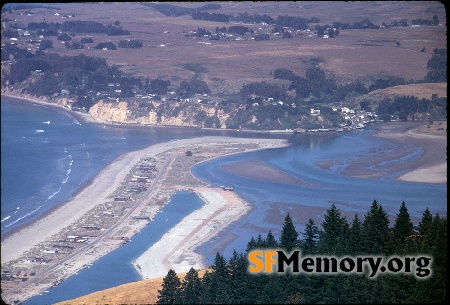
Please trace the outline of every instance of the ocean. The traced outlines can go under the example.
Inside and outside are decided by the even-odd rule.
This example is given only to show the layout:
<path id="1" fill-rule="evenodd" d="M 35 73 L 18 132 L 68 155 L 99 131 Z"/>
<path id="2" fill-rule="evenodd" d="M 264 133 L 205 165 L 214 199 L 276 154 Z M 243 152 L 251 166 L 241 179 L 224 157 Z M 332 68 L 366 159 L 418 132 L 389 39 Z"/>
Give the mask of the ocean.
<path id="1" fill-rule="evenodd" d="M 102 169 L 118 156 L 126 152 L 138 150 L 153 144 L 179 139 L 210 135 L 225 135 L 232 136 L 239 133 L 191 128 L 153 127 L 139 127 L 125 128 L 121 126 L 110 126 L 84 123 L 68 112 L 61 109 L 34 104 L 19 100 L 2 97 L 1 106 L 1 235 L 17 227 L 35 219 L 70 197 L 78 190 L 84 186 Z"/>
<path id="2" fill-rule="evenodd" d="M 344 212 L 358 213 L 361 219 L 375 198 L 390 215 L 396 215 L 401 204 L 404 200 L 412 217 L 420 217 L 427 206 L 434 213 L 447 214 L 446 185 L 402 182 L 391 180 L 403 173 L 390 173 L 378 179 L 360 179 L 343 176 L 341 171 L 358 158 L 371 156 L 374 149 L 384 149 L 388 155 L 396 146 L 382 139 L 369 136 L 373 131 L 369 130 L 340 134 L 271 135 L 273 137 L 289 139 L 292 143 L 290 147 L 260 151 L 219 158 L 197 165 L 193 169 L 194 175 L 212 184 L 233 186 L 236 192 L 253 207 L 250 213 L 198 249 L 207 259 L 208 263 L 212 263 L 216 251 L 220 250 L 226 258 L 230 257 L 233 250 L 243 251 L 251 237 L 261 233 L 264 237 L 270 229 L 277 238 L 286 213 L 299 214 L 306 209 L 327 209 L 333 203 Z M 212 135 L 257 137 L 262 135 L 237 132 L 164 127 L 127 128 L 84 123 L 65 111 L 33 104 L 2 99 L 1 108 L 2 157 L 1 168 L 1 220 L 2 234 L 30 221 L 69 198 L 118 155 L 157 143 L 184 138 Z M 201 205 L 197 196 L 188 192 L 180 192 L 171 199 L 171 204 L 165 206 L 165 210 L 174 209 L 176 216 L 168 217 L 167 226 L 148 226 L 134 237 L 131 242 L 116 250 L 48 292 L 29 300 L 23 304 L 48 304 L 74 298 L 92 292 L 140 279 L 131 267 L 131 262 L 190 211 Z M 258 161 L 282 171 L 305 182 L 305 186 L 297 186 L 241 176 L 226 171 L 221 167 L 229 163 Z M 319 168 L 314 163 L 330 159 L 345 160 L 342 164 L 334 166 L 329 170 Z M 416 158 L 424 152 L 419 148 L 412 153 L 384 162 L 402 162 Z M 303 223 L 296 223 L 297 230 L 301 233 L 307 220 Z M 188 203 L 186 210 L 180 210 L 181 202 Z M 165 219 L 158 215 L 161 221 L 166 223 Z M 100 276 L 102 281 L 94 280 Z"/>

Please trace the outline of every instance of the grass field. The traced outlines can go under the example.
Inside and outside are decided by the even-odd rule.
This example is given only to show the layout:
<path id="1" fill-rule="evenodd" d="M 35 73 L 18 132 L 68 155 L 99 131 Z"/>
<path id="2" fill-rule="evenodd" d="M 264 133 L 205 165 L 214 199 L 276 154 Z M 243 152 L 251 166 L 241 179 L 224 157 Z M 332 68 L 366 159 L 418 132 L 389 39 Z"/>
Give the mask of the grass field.
<path id="1" fill-rule="evenodd" d="M 187 64 L 201 64 L 207 71 L 201 75 L 215 94 L 222 92 L 227 93 L 238 91 L 244 83 L 260 81 L 283 82 L 274 80 L 271 74 L 276 68 L 287 68 L 303 76 L 311 58 L 322 58 L 322 67 L 340 82 L 384 74 L 402 77 L 408 80 L 422 79 L 427 72 L 426 64 L 431 57 L 434 48 L 446 48 L 446 19 L 444 6 L 438 2 L 312 2 L 219 2 L 223 8 L 209 12 L 237 15 L 244 12 L 251 14 L 269 14 L 273 19 L 280 15 L 298 16 L 307 18 L 316 17 L 321 19 L 320 25 L 331 24 L 336 21 L 353 23 L 367 18 L 375 24 L 389 23 L 395 20 L 407 19 L 408 23 L 417 18 L 430 19 L 436 14 L 444 26 L 428 27 L 385 28 L 376 30 L 342 30 L 337 38 L 329 39 L 297 35 L 292 39 L 285 39 L 271 34 L 269 41 L 255 41 L 246 36 L 241 41 L 212 41 L 205 38 L 185 37 L 186 32 L 203 28 L 213 33 L 217 27 L 228 27 L 232 24 L 194 20 L 188 15 L 177 17 L 167 17 L 141 3 L 78 3 L 56 4 L 62 10 L 33 9 L 33 16 L 17 15 L 17 11 L 2 14 L 2 18 L 15 18 L 18 24 L 26 25 L 30 22 L 63 22 L 67 19 L 61 19 L 62 14 L 76 14 L 71 20 L 91 20 L 107 24 L 119 21 L 123 28 L 130 31 L 131 35 L 121 36 L 93 35 L 76 35 L 72 41 L 78 41 L 83 37 L 94 37 L 94 44 L 111 41 L 116 44 L 122 39 L 141 39 L 145 47 L 138 49 L 99 50 L 93 49 L 69 50 L 53 36 L 54 48 L 50 51 L 66 55 L 82 54 L 106 58 L 109 64 L 119 65 L 123 71 L 153 79 L 159 77 L 170 80 L 175 87 L 181 80 L 190 79 L 194 73 L 182 67 Z M 271 33 L 271 26 L 244 24 L 259 33 Z M 189 2 L 171 2 L 177 6 L 198 7 L 201 3 Z"/>

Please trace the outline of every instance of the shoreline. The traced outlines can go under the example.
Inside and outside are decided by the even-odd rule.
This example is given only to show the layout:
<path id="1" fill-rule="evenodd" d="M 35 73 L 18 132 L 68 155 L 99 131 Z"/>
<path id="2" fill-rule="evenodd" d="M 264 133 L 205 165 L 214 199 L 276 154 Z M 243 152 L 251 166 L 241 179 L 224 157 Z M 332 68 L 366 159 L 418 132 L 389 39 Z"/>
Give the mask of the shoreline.
<path id="1" fill-rule="evenodd" d="M 19 227 L 12 230 L 17 230 L 17 232 L 8 232 L 9 236 L 2 236 L 2 269 L 4 261 L 4 243 L 8 247 L 9 242 L 9 247 L 18 245 L 24 248 L 23 244 L 27 242 L 26 236 L 28 235 L 28 242 L 34 233 L 39 232 L 40 236 L 40 240 L 31 239 L 31 247 L 29 242 L 25 248 L 31 248 L 38 245 L 43 239 L 41 234 L 45 233 L 43 237 L 50 238 L 61 232 L 56 232 L 54 226 L 52 232 L 45 232 L 45 225 L 49 227 L 53 223 L 62 227 L 69 226 L 72 224 L 62 225 L 56 216 L 69 215 L 73 222 L 79 222 L 84 216 L 83 212 L 87 212 L 107 199 L 117 186 L 121 184 L 131 168 L 144 156 L 151 155 L 161 159 L 160 165 L 166 165 L 165 173 L 163 173 L 161 184 L 165 181 L 165 177 L 178 168 L 183 164 L 178 158 L 183 158 L 184 149 L 195 150 L 195 155 L 201 159 L 193 165 L 208 161 L 216 158 L 231 154 L 286 146 L 286 140 L 278 139 L 266 139 L 238 138 L 222 136 L 207 136 L 161 143 L 152 145 L 146 148 L 140 150 L 122 154 L 112 161 L 83 187 L 78 190 L 66 201 L 48 211 L 38 218 L 24 225 L 24 228 Z M 54 276 L 57 280 L 67 277 L 81 269 L 88 263 L 92 262 L 121 246 L 123 241 L 106 240 L 107 236 L 100 236 L 99 241 L 100 245 L 92 245 L 90 244 L 83 248 L 81 254 L 88 253 L 84 258 L 80 259 L 76 256 L 67 261 L 68 267 L 51 270 L 43 273 L 42 277 Z M 410 135 L 411 129 L 390 132 L 388 128 L 384 130 L 378 130 L 373 136 L 380 136 L 387 135 L 388 140 L 396 141 L 401 144 L 411 138 L 418 140 L 428 139 L 431 144 L 435 143 L 436 138 L 428 135 Z M 159 199 L 159 202 L 169 197 L 174 191 L 186 188 L 186 186 L 180 176 L 180 181 L 173 184 L 155 186 L 153 197 L 149 194 L 147 200 L 143 202 L 141 206 L 144 207 L 149 204 L 150 197 Z M 37 283 L 31 287 L 31 283 L 37 281 L 33 279 L 28 283 L 24 283 L 21 295 L 25 300 L 48 288 L 53 282 Z M 144 222 L 138 223 L 131 221 L 131 213 L 123 225 L 116 228 L 109 236 L 122 229 L 126 230 L 123 236 L 128 237 L 132 236 L 145 226 Z M 235 152 L 229 151 L 225 154 L 223 153 L 201 153 L 204 148 L 220 146 L 223 143 L 232 143 L 242 147 L 252 144 L 253 146 L 249 148 L 239 149 Z M 80 211 L 72 206 L 72 214 L 68 208 L 71 203 L 78 201 L 79 206 L 85 206 L 80 204 L 80 197 L 86 196 L 86 193 L 92 192 L 90 201 L 96 203 L 88 209 Z M 168 263 L 171 256 L 181 257 L 177 250 L 181 249 L 190 250 L 191 255 L 195 255 L 195 248 L 190 247 L 185 243 L 183 248 L 179 242 L 176 246 L 163 257 Z M 408 172 L 412 172 L 425 169 L 429 158 L 422 162 L 422 163 Z M 21 242 L 10 242 L 9 240 L 15 236 L 19 236 L 25 231 L 30 232 L 25 235 L 25 239 L 15 238 Z M 194 177 L 198 180 L 194 186 L 187 186 L 194 191 L 196 187 L 206 187 L 205 183 Z M 74 112 L 56 104 L 49 104 L 43 102 L 42 105 L 60 107 L 67 111 Z M 153 215 L 157 212 L 158 204 L 153 203 L 151 207 Z M 193 176 L 190 170 L 192 164 L 187 171 L 187 176 Z M 23 100 L 23 97 L 9 97 Z M 4 288 L 3 293 L 8 294 L 8 290 Z M 390 125 L 380 125 L 381 129 L 385 127 Z M 107 181 L 112 183 L 100 183 L 103 181 Z M 423 181 L 408 181 L 411 182 L 419 182 L 423 183 Z M 166 233 L 161 239 L 167 238 Z M 443 142 L 440 136 L 437 140 Z M 170 261 L 176 263 L 176 258 Z M 418 179 L 415 173 L 413 178 Z M 132 127 L 128 125 L 122 125 L 125 127 Z M 438 164 L 432 166 L 442 167 Z M 206 242 L 203 238 L 200 242 Z M 25 253 L 21 251 L 21 256 Z M 14 259 L 9 258 L 9 262 Z M 221 209 L 219 206 L 216 211 Z M 113 126 L 122 126 L 113 124 Z M 142 125 L 138 127 L 147 127 Z M 58 275 L 54 274 L 58 271 Z M 103 123 L 94 122 L 98 124 Z"/>
<path id="2" fill-rule="evenodd" d="M 19 100 L 24 102 L 31 103 L 43 106 L 54 107 L 63 110 L 67 112 L 86 123 L 103 124 L 103 123 L 95 121 L 89 114 L 77 111 L 72 110 L 57 103 L 53 103 L 49 102 L 42 98 L 35 97 L 23 94 L 18 94 L 14 92 L 10 93 L 11 92 L 2 92 L 1 95 L 9 98 Z"/>
<path id="3" fill-rule="evenodd" d="M 424 150 L 423 154 L 412 160 L 413 164 L 403 173 L 394 179 L 400 181 L 420 183 L 447 184 L 447 136 L 439 135 L 434 135 L 419 133 L 418 130 L 424 125 L 423 122 L 406 122 L 410 124 L 403 124 L 403 128 L 398 128 L 399 124 L 393 122 L 378 126 L 374 136 L 399 143 L 401 145 L 413 147 L 412 150 L 419 146 Z"/>
<path id="4" fill-rule="evenodd" d="M 97 175 L 91 178 L 82 186 L 77 189 L 69 198 L 51 207 L 46 211 L 42 214 L 38 216 L 34 219 L 20 225 L 14 228 L 3 234 L 1 234 L 0 239 L 1 237 L 1 242 L 3 242 L 3 240 L 8 238 L 12 235 L 23 229 L 26 229 L 27 226 L 30 226 L 41 219 L 46 217 L 60 208 L 72 200 L 81 192 L 86 188 L 87 188 L 94 183 L 94 181 L 95 177 L 102 171 L 100 171 Z M 111 160 L 105 167 L 106 168 L 111 165 L 114 161 L 115 160 Z"/>
<path id="5" fill-rule="evenodd" d="M 165 276 L 170 269 L 174 269 L 176 273 L 187 272 L 191 267 L 198 270 L 209 268 L 204 256 L 195 251 L 197 248 L 217 235 L 222 230 L 234 222 L 239 220 L 251 209 L 250 205 L 243 200 L 235 193 L 218 188 L 204 188 L 194 188 L 192 191 L 200 197 L 204 203 L 202 207 L 198 209 L 186 216 L 136 259 L 132 263 L 136 270 L 141 276 L 142 279 L 150 279 Z"/>
<path id="6" fill-rule="evenodd" d="M 79 111 L 75 111 L 57 103 L 53 103 L 49 102 L 44 99 L 31 96 L 24 94 L 11 93 L 7 91 L 3 91 L 1 95 L 12 99 L 19 100 L 22 102 L 29 103 L 49 107 L 54 107 L 61 110 L 65 111 L 79 119 L 83 122 L 89 124 L 94 124 L 118 128 L 173 128 L 196 129 L 204 130 L 223 131 L 234 131 L 237 129 L 221 128 L 213 128 L 190 126 L 168 125 L 149 125 L 151 124 L 145 125 L 134 123 L 116 123 L 97 121 L 88 113 L 84 113 Z M 260 134 L 267 135 L 276 133 L 280 134 L 285 134 L 285 130 L 278 130 L 275 132 L 266 130 L 262 130 L 240 129 L 239 132 Z"/>
<path id="7" fill-rule="evenodd" d="M 123 181 L 133 167 L 144 157 L 154 156 L 161 159 L 159 165 L 164 166 L 157 175 L 161 175 L 152 187 L 151 192 L 145 195 L 119 223 L 97 238 L 89 239 L 88 243 L 75 251 L 66 258 L 57 257 L 52 259 L 50 267 L 39 267 L 40 271 L 33 277 L 15 287 L 4 287 L 3 292 L 3 298 L 25 300 L 47 289 L 52 285 L 59 282 L 122 245 L 125 240 L 110 238 L 118 235 L 129 238 L 141 230 L 147 222 L 132 219 L 146 208 L 151 210 L 149 217 L 153 217 L 159 210 L 160 202 L 168 199 L 177 190 L 193 188 L 181 182 L 170 185 L 175 180 L 182 179 L 177 171 L 185 162 L 182 158 L 191 158 L 184 155 L 186 149 L 207 151 L 203 153 L 196 153 L 196 159 L 188 159 L 198 164 L 197 157 L 203 161 L 233 153 L 240 153 L 262 149 L 267 149 L 287 146 L 286 141 L 281 139 L 259 139 L 257 144 L 254 139 L 217 136 L 209 136 L 161 143 L 150 146 L 141 150 L 126 153 L 118 157 L 93 178 L 93 182 L 83 188 L 69 200 L 51 212 L 6 237 L 2 238 L 2 268 L 19 268 L 27 264 L 26 258 L 40 253 L 54 242 L 74 232 L 74 227 L 84 219 L 88 213 L 104 203 Z M 190 176 L 190 183 L 195 187 L 206 187 L 206 184 L 193 176 L 187 169 L 186 176 Z M 93 203 L 86 207 L 85 202 Z M 61 218 L 66 220 L 63 225 Z M 172 181 L 167 179 L 172 177 Z"/>

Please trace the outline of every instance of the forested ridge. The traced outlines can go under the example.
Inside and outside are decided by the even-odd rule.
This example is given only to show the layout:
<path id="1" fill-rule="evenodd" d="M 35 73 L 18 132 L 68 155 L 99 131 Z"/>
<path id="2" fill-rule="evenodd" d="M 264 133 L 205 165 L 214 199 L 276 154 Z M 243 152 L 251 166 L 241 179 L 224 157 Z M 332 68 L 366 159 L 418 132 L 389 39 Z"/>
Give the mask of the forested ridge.
<path id="1" fill-rule="evenodd" d="M 340 303 L 354 304 L 373 303 L 440 303 L 446 301 L 447 245 L 447 219 L 437 214 L 433 216 L 427 207 L 423 213 L 421 221 L 417 226 L 413 225 L 405 203 L 402 203 L 394 223 L 390 227 L 388 217 L 381 204 L 375 200 L 362 220 L 357 214 L 350 224 L 334 204 L 325 213 L 323 222 L 320 229 L 310 218 L 303 233 L 298 233 L 289 214 L 285 217 L 279 240 L 269 231 L 266 237 L 259 235 L 249 241 L 245 253 L 234 252 L 227 262 L 222 254 L 217 253 L 213 264 L 203 277 L 199 278 L 198 271 L 192 268 L 181 281 L 174 270 L 170 270 L 164 280 L 158 298 L 158 304 L 265 304 L 286 303 L 290 304 L 309 303 L 335 304 Z M 428 255 L 432 257 L 431 276 L 421 279 L 411 274 L 381 274 L 374 278 L 364 275 L 349 274 L 323 275 L 300 274 L 287 272 L 281 275 L 271 274 L 249 274 L 247 254 L 254 249 L 281 249 L 288 252 L 294 249 L 300 250 L 302 255 L 354 256 L 365 255 L 375 255 L 403 257 L 407 256 Z"/>

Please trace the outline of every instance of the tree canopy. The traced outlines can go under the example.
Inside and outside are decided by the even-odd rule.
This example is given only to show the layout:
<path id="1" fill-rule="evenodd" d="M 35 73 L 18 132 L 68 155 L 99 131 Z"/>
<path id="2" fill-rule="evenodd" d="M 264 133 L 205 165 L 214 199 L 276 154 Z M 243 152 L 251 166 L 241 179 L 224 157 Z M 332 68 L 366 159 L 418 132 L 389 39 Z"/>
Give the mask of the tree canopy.
<path id="1" fill-rule="evenodd" d="M 384 273 L 375 278 L 369 278 L 365 275 L 347 274 L 313 276 L 302 273 L 293 275 L 289 273 L 280 275 L 268 274 L 255 275 L 248 272 L 249 262 L 245 255 L 235 251 L 227 261 L 223 255 L 217 253 L 210 270 L 199 281 L 196 270 L 191 269 L 176 290 L 175 304 L 256 304 L 295 303 L 335 304 L 340 303 L 354 304 L 371 303 L 441 303 L 446 299 L 447 293 L 446 280 L 447 264 L 447 220 L 437 214 L 433 217 L 428 208 L 424 211 L 421 222 L 415 227 L 411 225 L 405 201 L 401 205 L 393 226 L 389 226 L 386 213 L 380 204 L 374 200 L 364 219 L 360 220 L 356 213 L 350 226 L 334 204 L 327 210 L 320 231 L 310 218 L 303 234 L 303 239 L 299 239 L 292 219 L 288 213 L 282 226 L 280 241 L 277 246 L 276 240 L 270 230 L 265 239 L 259 234 L 256 238 L 252 237 L 247 246 L 247 254 L 253 249 L 275 248 L 280 247 L 285 250 L 297 248 L 301 250 L 301 255 L 369 255 L 382 254 L 386 256 L 395 255 L 429 255 L 433 257 L 432 276 L 426 279 L 416 280 L 413 275 Z M 171 305 L 171 287 L 176 287 L 178 283 L 171 269 L 163 282 L 160 299 L 165 299 Z M 316 241 L 320 246 L 313 250 Z"/>

